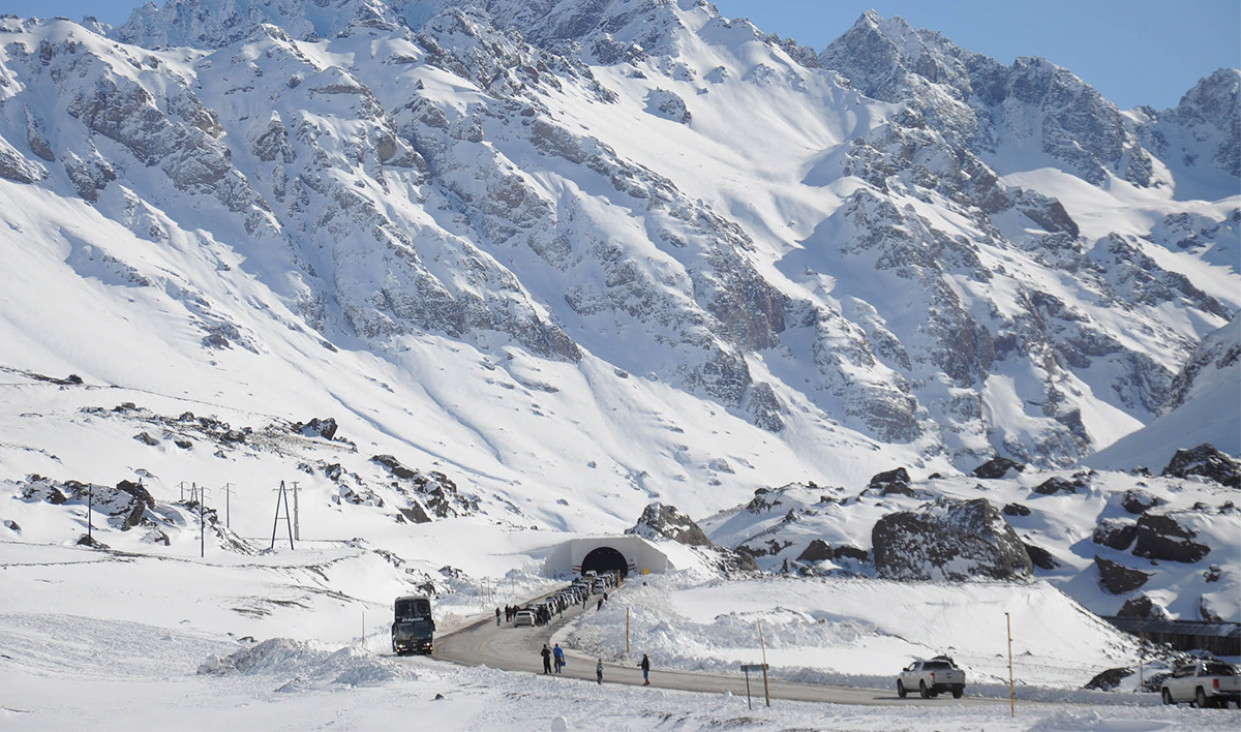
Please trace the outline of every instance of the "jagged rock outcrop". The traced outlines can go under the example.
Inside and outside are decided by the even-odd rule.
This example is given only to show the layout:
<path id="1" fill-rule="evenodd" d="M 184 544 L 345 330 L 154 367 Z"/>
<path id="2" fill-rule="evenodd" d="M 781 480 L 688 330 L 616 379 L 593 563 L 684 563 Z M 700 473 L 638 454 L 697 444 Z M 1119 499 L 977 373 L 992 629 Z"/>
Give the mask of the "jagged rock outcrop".
<path id="1" fill-rule="evenodd" d="M 1030 576 L 1034 567 L 1023 543 L 998 509 L 985 499 L 962 501 L 942 498 L 914 512 L 903 512 L 887 515 L 879 520 L 872 531 L 875 567 L 881 577 L 892 579 L 965 581 L 973 579 L 1008 579 Z"/>
<path id="2" fill-rule="evenodd" d="M 699 526 L 691 519 L 678 511 L 675 507 L 656 502 L 646 507 L 634 527 L 625 530 L 625 534 L 635 534 L 644 538 L 663 540 L 668 539 L 691 546 L 712 546 L 711 542 Z"/>
<path id="3" fill-rule="evenodd" d="M 872 11 L 866 13 L 844 34 L 818 56 L 821 67 L 838 71 L 869 96 L 889 102 L 907 103 L 917 109 L 926 122 L 955 144 L 969 143 L 994 152 L 999 139 L 1009 136 L 1037 139 L 1041 151 L 1063 162 L 1088 181 L 1101 183 L 1109 172 L 1142 187 L 1153 183 L 1151 159 L 1128 128 L 1118 109 L 1072 73 L 1041 58 L 1020 57 L 1009 67 L 959 48 L 936 32 L 910 28 L 901 18 L 882 19 Z"/>
<path id="4" fill-rule="evenodd" d="M 1178 451 L 1161 473 L 1165 476 L 1184 478 L 1195 476 L 1203 477 L 1230 488 L 1241 488 L 1241 463 L 1215 449 L 1211 444 L 1203 444 L 1191 449 Z"/>
<path id="5" fill-rule="evenodd" d="M 1199 82 L 1183 96 L 1177 107 L 1158 113 L 1149 108 L 1143 108 L 1151 120 L 1137 130 L 1141 139 L 1155 154 L 1188 167 L 1219 170 L 1235 178 L 1241 178 L 1241 70 L 1221 68 Z M 1204 140 L 1210 145 L 1204 150 L 1201 144 Z"/>

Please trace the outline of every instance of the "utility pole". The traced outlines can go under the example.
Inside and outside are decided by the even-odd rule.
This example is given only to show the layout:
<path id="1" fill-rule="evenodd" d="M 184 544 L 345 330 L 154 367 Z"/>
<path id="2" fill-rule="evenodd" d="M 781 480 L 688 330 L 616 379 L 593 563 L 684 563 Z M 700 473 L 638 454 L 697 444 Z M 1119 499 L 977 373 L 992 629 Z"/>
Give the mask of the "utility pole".
<path id="1" fill-rule="evenodd" d="M 205 522 L 205 499 L 206 489 L 204 486 L 200 491 L 196 491 L 199 495 L 200 531 L 200 558 L 205 558 L 205 535 L 206 531 Z"/>
<path id="2" fill-rule="evenodd" d="M 1143 615 L 1138 615 L 1139 631 L 1139 686 L 1138 691 L 1141 692 L 1145 689 L 1144 680 L 1144 647 L 1145 645 Z"/>
<path id="3" fill-rule="evenodd" d="M 288 493 L 286 489 L 285 482 L 281 481 L 280 486 L 277 490 L 278 494 L 273 527 L 273 535 L 270 549 L 274 550 L 277 529 L 280 516 L 280 509 L 282 501 L 284 508 L 284 516 L 288 530 L 288 534 L 290 543 L 290 548 L 294 550 L 294 538 L 288 503 Z"/>
<path id="4" fill-rule="evenodd" d="M 294 538 L 300 541 L 300 528 L 299 517 L 298 494 L 298 481 L 292 481 L 293 489 L 293 532 Z"/>
<path id="5" fill-rule="evenodd" d="M 771 707 L 771 702 L 767 669 L 768 667 L 765 652 L 765 643 L 761 627 L 761 621 L 755 621 L 758 629 L 760 641 L 760 646 L 762 650 L 762 665 L 764 684 L 764 688 L 766 700 L 766 706 Z"/>
<path id="6" fill-rule="evenodd" d="M 1010 716 L 1015 717 L 1015 696 L 1013 676 L 1012 650 L 1011 618 L 1009 613 L 1005 612 L 1007 628 L 1008 651 L 1008 655 L 1010 678 Z"/>
<path id="7" fill-rule="evenodd" d="M 232 483 L 226 483 L 223 489 L 226 495 L 226 528 L 231 528 L 231 493 L 233 492 Z"/>

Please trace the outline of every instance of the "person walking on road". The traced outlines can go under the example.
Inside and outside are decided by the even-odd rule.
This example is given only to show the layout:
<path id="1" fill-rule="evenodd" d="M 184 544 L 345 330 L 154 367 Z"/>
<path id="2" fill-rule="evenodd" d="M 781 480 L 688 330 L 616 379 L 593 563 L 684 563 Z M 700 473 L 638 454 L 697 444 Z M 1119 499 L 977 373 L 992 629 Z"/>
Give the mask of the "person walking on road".
<path id="1" fill-rule="evenodd" d="M 596 668 L 597 684 L 601 685 L 603 676 L 603 666 L 601 658 L 597 662 Z"/>
<path id="2" fill-rule="evenodd" d="M 551 663 L 550 661 L 552 653 L 548 646 L 545 643 L 541 651 L 543 663 L 543 673 L 548 675 L 551 671 Z"/>
<path id="3" fill-rule="evenodd" d="M 495 610 L 496 625 L 500 627 L 501 621 L 501 611 L 499 607 L 496 607 Z"/>
<path id="4" fill-rule="evenodd" d="M 563 649 L 556 642 L 553 652 L 555 669 L 555 673 L 560 674 L 562 668 L 565 664 L 565 658 Z"/>
<path id="5" fill-rule="evenodd" d="M 649 685 L 650 683 L 649 679 L 650 661 L 647 654 L 643 654 L 642 660 L 639 666 L 642 670 L 644 681 L 644 685 Z"/>

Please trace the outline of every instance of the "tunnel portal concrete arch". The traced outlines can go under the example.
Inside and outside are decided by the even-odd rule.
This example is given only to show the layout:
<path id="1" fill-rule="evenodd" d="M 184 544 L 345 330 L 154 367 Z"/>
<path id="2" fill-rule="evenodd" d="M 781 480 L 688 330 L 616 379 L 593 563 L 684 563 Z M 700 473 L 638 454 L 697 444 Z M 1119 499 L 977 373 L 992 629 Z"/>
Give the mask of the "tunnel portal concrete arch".
<path id="1" fill-rule="evenodd" d="M 623 576 L 628 576 L 628 562 L 622 553 L 608 545 L 591 550 L 583 559 L 581 565 L 581 573 L 585 575 L 592 571 L 598 574 L 612 574 L 618 572 Z"/>
<path id="2" fill-rule="evenodd" d="M 624 535 L 573 539 L 553 548 L 546 557 L 544 569 L 545 576 L 554 578 L 580 576 L 583 572 L 593 569 L 598 573 L 601 569 L 593 565 L 597 562 L 605 563 L 604 568 L 608 571 L 618 570 L 629 576 L 650 572 L 662 573 L 672 568 L 670 558 L 653 543 L 635 535 Z M 595 554 L 600 549 L 607 550 Z"/>

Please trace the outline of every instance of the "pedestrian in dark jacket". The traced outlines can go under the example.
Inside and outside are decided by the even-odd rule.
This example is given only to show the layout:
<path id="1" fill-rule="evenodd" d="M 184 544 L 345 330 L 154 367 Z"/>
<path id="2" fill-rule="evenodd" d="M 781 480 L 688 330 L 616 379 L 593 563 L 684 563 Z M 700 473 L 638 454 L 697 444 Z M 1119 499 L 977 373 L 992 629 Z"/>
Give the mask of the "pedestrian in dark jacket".
<path id="1" fill-rule="evenodd" d="M 495 608 L 495 613 L 496 625 L 500 627 L 501 621 L 501 609 L 498 607 Z"/>
<path id="2" fill-rule="evenodd" d="M 543 673 L 547 674 L 551 673 L 551 651 L 545 643 L 541 651 L 543 663 Z"/>
<path id="3" fill-rule="evenodd" d="M 648 655 L 644 654 L 641 662 L 639 665 L 642 671 L 644 680 L 644 685 L 650 685 L 649 679 L 650 661 Z"/>
<path id="4" fill-rule="evenodd" d="M 601 685 L 603 676 L 603 665 L 600 657 L 597 662 L 596 669 L 597 683 Z"/>

